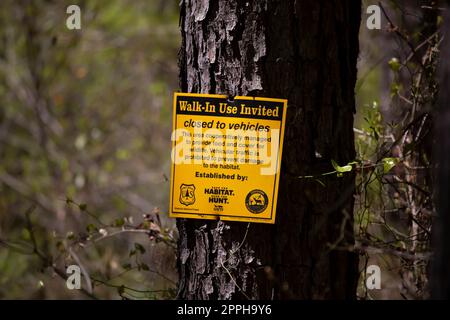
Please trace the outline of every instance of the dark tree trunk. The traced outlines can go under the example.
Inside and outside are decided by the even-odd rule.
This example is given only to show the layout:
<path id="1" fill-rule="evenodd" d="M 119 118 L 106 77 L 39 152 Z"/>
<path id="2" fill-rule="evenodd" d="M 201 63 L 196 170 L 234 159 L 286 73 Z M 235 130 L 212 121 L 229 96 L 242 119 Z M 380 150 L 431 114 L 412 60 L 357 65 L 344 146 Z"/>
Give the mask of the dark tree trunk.
<path id="1" fill-rule="evenodd" d="M 440 92 L 438 102 L 438 108 L 436 116 L 435 145 L 435 157 L 437 161 L 436 182 L 436 201 L 437 217 L 434 221 L 433 230 L 433 235 L 434 249 L 436 250 L 434 259 L 432 263 L 431 282 L 431 290 L 432 298 L 437 299 L 450 299 L 450 277 L 449 273 L 450 259 L 450 202 L 449 198 L 450 184 L 450 94 L 449 90 L 450 86 L 450 0 L 448 0 L 448 5 L 444 19 L 445 23 L 442 29 L 442 33 L 444 37 L 441 49 L 440 70 L 439 68 L 440 80 Z"/>
<path id="2" fill-rule="evenodd" d="M 287 98 L 289 103 L 276 223 L 271 225 L 178 219 L 177 223 L 179 234 L 179 299 L 265 299 L 298 298 L 302 299 L 355 298 L 358 274 L 357 255 L 351 252 L 353 241 L 353 204 L 354 178 L 352 174 L 324 179 L 325 187 L 312 179 L 299 179 L 298 176 L 324 173 L 331 169 L 331 158 L 343 165 L 354 159 L 353 114 L 355 110 L 354 94 L 361 2 L 352 0 L 319 1 L 231 0 L 182 0 L 181 8 L 182 47 L 180 51 L 180 79 L 182 92 L 217 93 L 231 95 L 246 95 Z"/>

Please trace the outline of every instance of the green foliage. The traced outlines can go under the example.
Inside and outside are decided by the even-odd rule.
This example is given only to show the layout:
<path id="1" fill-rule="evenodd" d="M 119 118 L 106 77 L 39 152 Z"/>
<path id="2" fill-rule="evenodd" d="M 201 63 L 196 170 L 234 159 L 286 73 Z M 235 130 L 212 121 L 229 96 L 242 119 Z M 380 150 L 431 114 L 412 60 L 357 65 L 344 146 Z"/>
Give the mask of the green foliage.
<path id="1" fill-rule="evenodd" d="M 114 225 L 114 226 L 119 227 L 123 226 L 125 223 L 125 219 L 123 218 L 119 218 L 115 220 Z"/>
<path id="2" fill-rule="evenodd" d="M 137 249 L 141 259 L 149 260 L 149 255 L 158 255 L 159 259 L 145 262 L 154 270 L 165 266 L 169 278 L 175 276 L 173 247 L 162 242 L 171 243 L 172 238 L 166 234 L 155 237 L 161 244 L 151 246 L 149 234 L 134 232 L 113 234 L 137 227 L 132 223 L 155 206 L 164 207 L 168 198 L 168 186 L 161 177 L 168 174 L 170 155 L 167 151 L 166 137 L 170 135 L 170 94 L 178 87 L 177 56 L 180 38 L 178 27 L 178 3 L 174 1 L 89 0 L 82 3 L 82 29 L 79 33 L 65 28 L 67 1 L 26 1 L 1 0 L 0 5 L 0 129 L 0 239 L 21 239 L 21 245 L 30 245 L 33 240 L 23 215 L 32 203 L 38 205 L 32 217 L 33 232 L 42 255 L 54 261 L 59 269 L 74 263 L 70 251 L 78 255 L 88 271 L 99 270 L 104 274 L 121 272 L 121 264 L 127 264 L 129 251 L 137 240 L 141 243 Z M 0 244 L 0 298 L 24 298 L 38 296 L 44 298 L 77 298 L 83 296 L 81 292 L 64 290 L 60 280 L 52 278 L 53 272 L 47 262 L 32 255 L 9 254 L 12 248 Z M 118 278 L 129 288 L 172 288 L 174 284 L 150 272 L 144 279 L 132 269 Z M 101 298 L 117 298 L 117 291 L 103 284 L 93 290 Z M 163 218 L 169 232 L 174 227 L 170 220 Z M 166 295 L 165 291 L 146 298 L 155 298 Z M 33 284 L 32 288 L 19 280 L 23 278 Z M 98 237 L 106 240 L 92 244 Z M 41 280 L 46 286 L 37 286 Z"/>
<path id="3" fill-rule="evenodd" d="M 401 89 L 401 85 L 399 83 L 393 82 L 390 87 L 391 98 L 392 97 L 397 96 L 399 93 Z"/>
<path id="4" fill-rule="evenodd" d="M 331 160 L 332 165 L 335 170 L 339 173 L 350 172 L 352 170 L 352 166 L 349 164 L 346 165 L 341 167 L 333 160 Z"/>
<path id="5" fill-rule="evenodd" d="M 391 59 L 388 63 L 388 64 L 390 68 L 393 72 L 398 72 L 400 69 L 401 65 L 398 59 L 394 57 L 394 58 Z"/>
<path id="6" fill-rule="evenodd" d="M 144 254 L 146 251 L 143 245 L 139 243 L 136 243 L 134 244 L 136 252 L 139 252 L 140 254 Z"/>
<path id="7" fill-rule="evenodd" d="M 87 225 L 86 230 L 89 234 L 96 232 L 98 232 L 98 228 L 95 226 L 96 225 L 91 223 Z"/>
<path id="8" fill-rule="evenodd" d="M 378 292 L 367 291 L 364 275 L 360 280 L 359 294 L 362 299 L 387 298 L 422 299 L 427 297 L 427 276 L 428 260 L 419 256 L 430 254 L 430 233 L 433 209 L 431 176 L 430 140 L 432 123 L 429 112 L 434 107 L 437 88 L 435 77 L 437 56 L 440 37 L 437 29 L 443 18 L 430 13 L 437 8 L 418 8 L 410 4 L 392 1 L 379 3 L 384 7 L 383 13 L 389 18 L 389 28 L 379 37 L 372 38 L 363 27 L 361 36 L 361 57 L 357 93 L 357 114 L 355 126 L 358 165 L 356 166 L 355 229 L 356 240 L 360 245 L 361 269 L 368 263 L 380 265 L 391 286 Z M 413 252 L 413 257 L 405 257 L 404 252 Z"/>
<path id="9" fill-rule="evenodd" d="M 399 163 L 399 159 L 398 158 L 394 158 L 391 157 L 387 158 L 383 158 L 382 160 L 383 166 L 383 170 L 385 174 L 389 172 L 395 165 Z"/>

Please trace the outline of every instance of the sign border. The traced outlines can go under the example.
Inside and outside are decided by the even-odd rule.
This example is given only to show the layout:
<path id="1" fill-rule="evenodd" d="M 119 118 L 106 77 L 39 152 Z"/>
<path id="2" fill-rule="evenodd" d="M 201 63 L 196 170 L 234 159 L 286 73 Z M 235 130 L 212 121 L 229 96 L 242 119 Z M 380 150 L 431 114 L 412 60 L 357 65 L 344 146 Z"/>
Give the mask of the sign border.
<path id="1" fill-rule="evenodd" d="M 283 113 L 281 121 L 278 154 L 276 165 L 276 169 L 272 199 L 271 214 L 269 218 L 229 215 L 210 213 L 182 212 L 174 211 L 173 206 L 174 189 L 175 163 L 171 160 L 171 167 L 169 215 L 170 218 L 188 218 L 195 219 L 218 220 L 228 221 L 266 223 L 267 224 L 274 224 L 275 222 L 277 206 L 279 184 L 283 146 L 284 142 L 285 124 L 288 105 L 288 101 L 287 99 L 244 96 L 235 96 L 234 100 L 253 100 L 260 101 L 279 102 L 283 104 Z M 176 125 L 177 123 L 176 102 L 179 96 L 190 97 L 215 98 L 222 99 L 228 99 L 227 95 L 216 94 L 190 93 L 174 92 L 173 101 L 172 132 L 177 129 Z M 176 144 L 176 137 L 173 138 L 171 152 L 175 152 Z M 196 115 L 200 117 L 204 115 Z"/>

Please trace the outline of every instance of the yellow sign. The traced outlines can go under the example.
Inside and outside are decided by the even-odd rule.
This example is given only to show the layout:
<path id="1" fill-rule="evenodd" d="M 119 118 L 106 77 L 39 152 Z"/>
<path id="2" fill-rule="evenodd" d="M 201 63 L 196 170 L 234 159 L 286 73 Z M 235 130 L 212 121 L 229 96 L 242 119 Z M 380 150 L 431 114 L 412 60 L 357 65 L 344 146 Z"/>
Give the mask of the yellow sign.
<path id="1" fill-rule="evenodd" d="M 173 110 L 172 157 L 170 204 L 170 216 L 176 218 L 216 219 L 268 223 L 275 223 L 279 179 L 287 106 L 287 100 L 279 99 L 240 96 L 231 101 L 222 95 L 175 93 Z"/>

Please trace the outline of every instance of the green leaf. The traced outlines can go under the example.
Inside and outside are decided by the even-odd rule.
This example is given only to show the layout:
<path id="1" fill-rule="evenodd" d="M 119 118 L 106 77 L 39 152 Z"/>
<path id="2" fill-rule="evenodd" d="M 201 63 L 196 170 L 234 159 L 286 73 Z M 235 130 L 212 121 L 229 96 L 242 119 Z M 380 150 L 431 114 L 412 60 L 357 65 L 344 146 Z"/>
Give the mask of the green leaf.
<path id="1" fill-rule="evenodd" d="M 383 158 L 382 160 L 383 166 L 383 170 L 385 174 L 389 172 L 395 165 L 399 163 L 400 160 L 398 158 L 394 158 L 390 157 L 391 158 Z"/>
<path id="2" fill-rule="evenodd" d="M 29 240 L 31 239 L 31 235 L 29 230 L 25 228 L 23 229 L 22 230 L 22 238 L 25 240 Z"/>
<path id="3" fill-rule="evenodd" d="M 96 226 L 95 225 L 91 223 L 92 224 L 88 224 L 86 227 L 87 232 L 90 233 L 96 232 L 98 230 Z"/>
<path id="4" fill-rule="evenodd" d="M 56 246 L 57 250 L 62 253 L 65 252 L 65 247 L 62 241 L 57 241 Z"/>
<path id="5" fill-rule="evenodd" d="M 394 57 L 395 58 L 393 58 L 388 62 L 389 66 L 390 67 L 392 71 L 397 72 L 398 72 L 401 66 L 401 65 L 398 59 Z"/>
<path id="6" fill-rule="evenodd" d="M 81 211 L 86 211 L 87 207 L 87 205 L 85 204 L 81 204 L 80 203 L 79 208 Z"/>
<path id="7" fill-rule="evenodd" d="M 125 219 L 123 218 L 119 218 L 115 220 L 114 224 L 116 227 L 120 227 L 124 225 L 125 223 Z"/>
<path id="8" fill-rule="evenodd" d="M 352 171 L 352 166 L 349 164 L 346 165 L 341 167 L 333 160 L 331 160 L 332 165 L 335 170 L 339 173 L 349 172 Z"/>
<path id="9" fill-rule="evenodd" d="M 135 247 L 136 251 L 138 251 L 142 254 L 144 254 L 146 250 L 145 250 L 144 246 L 139 243 L 135 243 Z"/>
<path id="10" fill-rule="evenodd" d="M 373 130 L 374 137 L 376 141 L 378 141 L 380 136 L 379 135 L 378 130 L 376 128 L 372 127 L 371 127 Z"/>
<path id="11" fill-rule="evenodd" d="M 394 81 L 391 85 L 390 89 L 391 97 L 397 96 L 399 93 L 401 88 L 400 84 L 399 84 L 395 82 Z"/>
<path id="12" fill-rule="evenodd" d="M 122 267 L 127 270 L 130 270 L 132 267 L 130 263 L 125 263 L 127 264 L 123 264 Z"/>
<path id="13" fill-rule="evenodd" d="M 129 151 L 123 148 L 119 148 L 116 152 L 116 158 L 120 160 L 127 160 L 130 156 L 130 155 Z"/>

